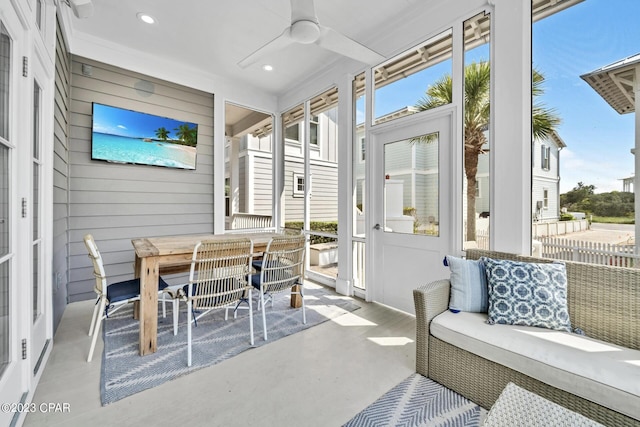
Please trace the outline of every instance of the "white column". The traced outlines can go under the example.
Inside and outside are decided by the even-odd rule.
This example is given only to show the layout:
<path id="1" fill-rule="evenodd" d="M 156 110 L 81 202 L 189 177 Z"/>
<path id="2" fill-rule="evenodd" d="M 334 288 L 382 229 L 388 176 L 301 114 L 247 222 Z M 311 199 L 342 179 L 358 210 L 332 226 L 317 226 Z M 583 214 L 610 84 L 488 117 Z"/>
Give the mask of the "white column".
<path id="1" fill-rule="evenodd" d="M 338 147 L 338 195 L 338 255 L 339 263 L 338 276 L 336 280 L 336 291 L 341 294 L 352 295 L 353 291 L 352 281 L 353 273 L 353 253 L 352 248 L 353 222 L 354 214 L 353 209 L 354 203 L 353 199 L 355 191 L 353 176 L 353 126 L 353 103 L 352 76 L 346 76 L 338 86 Z"/>
<path id="2" fill-rule="evenodd" d="M 636 253 L 640 253 L 640 241 L 638 240 L 640 237 L 640 65 L 638 65 L 635 70 L 634 81 L 635 85 L 634 89 L 635 95 L 635 135 L 634 174 L 634 180 L 633 189 L 635 196 L 635 237 Z"/>
<path id="3" fill-rule="evenodd" d="M 273 199 L 272 203 L 273 207 L 273 225 L 279 229 L 281 225 L 284 225 L 283 220 L 283 213 L 285 209 L 284 184 L 284 144 L 282 120 L 282 115 L 279 113 L 272 116 L 273 129 L 272 136 L 272 176 L 273 186 L 272 184 Z"/>
<path id="4" fill-rule="evenodd" d="M 239 188 L 240 184 L 239 179 L 239 152 L 240 140 L 237 138 L 229 138 L 229 156 L 228 160 L 229 174 L 229 214 L 231 217 L 235 213 L 239 212 L 240 203 L 239 196 Z M 247 213 L 252 211 L 247 208 Z M 253 181 L 245 181 L 249 183 Z M 246 186 L 250 187 L 251 185 Z"/>
<path id="5" fill-rule="evenodd" d="M 214 114 L 213 163 L 214 161 L 213 173 L 214 213 L 213 224 L 213 230 L 215 234 L 220 234 L 224 233 L 225 227 L 225 194 L 224 190 L 225 180 L 225 136 L 224 132 L 225 128 L 225 118 L 224 114 Z M 214 112 L 225 111 L 224 96 L 214 96 Z"/>
<path id="6" fill-rule="evenodd" d="M 493 138 L 491 172 L 492 181 L 490 225 L 492 249 L 508 252 L 527 254 L 531 254 L 531 143 L 532 139 L 531 120 L 531 1 L 493 0 L 495 6 L 491 38 L 492 42 L 492 79 L 493 83 L 491 133 Z"/>

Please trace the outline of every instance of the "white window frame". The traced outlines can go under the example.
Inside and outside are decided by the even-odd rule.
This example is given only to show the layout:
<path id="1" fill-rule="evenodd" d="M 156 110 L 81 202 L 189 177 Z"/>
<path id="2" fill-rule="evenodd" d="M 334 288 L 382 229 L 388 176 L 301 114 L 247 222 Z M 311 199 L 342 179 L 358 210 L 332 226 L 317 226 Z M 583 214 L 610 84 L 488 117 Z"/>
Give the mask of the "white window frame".
<path id="1" fill-rule="evenodd" d="M 546 171 L 550 170 L 550 147 L 542 143 L 541 148 L 541 169 Z"/>
<path id="2" fill-rule="evenodd" d="M 304 173 L 298 172 L 293 172 L 292 189 L 292 193 L 293 197 L 304 197 L 305 191 L 305 178 Z M 302 183 L 302 187 L 299 186 L 300 182 Z"/>
<path id="3" fill-rule="evenodd" d="M 285 141 L 291 143 L 295 143 L 300 144 L 301 142 L 301 137 L 302 133 L 300 127 L 301 123 L 299 122 L 294 124 L 293 124 L 284 128 L 283 132 Z M 294 127 L 294 126 L 298 128 L 298 139 L 294 139 L 287 137 L 287 129 Z"/>

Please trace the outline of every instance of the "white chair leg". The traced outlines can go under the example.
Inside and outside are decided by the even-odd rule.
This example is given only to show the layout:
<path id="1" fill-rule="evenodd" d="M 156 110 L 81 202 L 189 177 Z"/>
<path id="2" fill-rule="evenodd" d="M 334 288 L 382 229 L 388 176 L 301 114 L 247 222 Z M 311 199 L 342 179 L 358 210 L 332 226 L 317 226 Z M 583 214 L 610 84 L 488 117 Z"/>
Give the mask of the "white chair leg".
<path id="1" fill-rule="evenodd" d="M 87 362 L 91 362 L 96 342 L 100 329 L 103 317 L 103 315 L 106 305 L 106 299 L 102 297 L 99 306 L 99 311 L 98 316 L 96 321 L 89 353 L 88 355 Z"/>
<path id="2" fill-rule="evenodd" d="M 263 330 L 264 338 L 265 341 L 268 340 L 267 334 L 266 319 L 266 309 L 264 305 L 264 294 L 261 288 L 260 293 L 260 302 L 262 305 Z"/>
<path id="3" fill-rule="evenodd" d="M 99 298 L 94 305 L 94 308 L 91 322 L 88 335 L 92 336 L 95 325 L 96 319 L 97 317 L 100 304 L 102 298 Z"/>
<path id="4" fill-rule="evenodd" d="M 191 326 L 193 313 L 192 312 L 192 303 L 190 299 L 187 303 L 187 325 L 188 331 L 187 329 L 188 353 L 188 357 L 187 364 L 190 368 L 192 361 L 192 350 L 191 345 L 192 335 Z"/>
<path id="5" fill-rule="evenodd" d="M 173 299 L 173 332 L 174 336 L 176 336 L 178 331 L 179 309 L 179 301 L 177 298 Z"/>
<path id="6" fill-rule="evenodd" d="M 162 294 L 162 317 L 165 318 L 166 318 L 166 294 L 164 291 Z"/>
<path id="7" fill-rule="evenodd" d="M 301 283 L 299 286 L 299 292 L 302 303 L 303 325 L 304 324 L 306 324 L 306 320 L 305 303 L 304 295 L 303 286 Z"/>
<path id="8" fill-rule="evenodd" d="M 252 347 L 254 344 L 254 338 L 253 321 L 252 300 L 251 289 L 249 289 L 248 292 L 248 297 L 249 313 L 250 321 L 249 319 L 250 327 L 250 343 Z"/>

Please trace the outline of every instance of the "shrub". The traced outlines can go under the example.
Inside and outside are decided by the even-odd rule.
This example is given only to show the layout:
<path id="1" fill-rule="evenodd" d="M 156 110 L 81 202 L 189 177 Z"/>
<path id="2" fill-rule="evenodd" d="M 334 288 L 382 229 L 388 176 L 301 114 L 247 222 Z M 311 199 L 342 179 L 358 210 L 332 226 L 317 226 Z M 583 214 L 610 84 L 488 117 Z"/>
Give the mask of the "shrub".
<path id="1" fill-rule="evenodd" d="M 338 223 L 334 221 L 325 222 L 319 221 L 310 221 L 310 229 L 314 231 L 329 233 L 337 235 L 338 229 Z M 333 242 L 337 239 L 334 238 L 321 236 L 311 234 L 310 239 L 310 244 Z M 289 222 L 285 222 L 285 228 L 291 229 L 302 230 L 304 225 L 302 221 L 291 221 Z"/>
<path id="2" fill-rule="evenodd" d="M 560 221 L 569 221 L 574 220 L 574 216 L 568 213 L 561 213 L 560 217 Z"/>

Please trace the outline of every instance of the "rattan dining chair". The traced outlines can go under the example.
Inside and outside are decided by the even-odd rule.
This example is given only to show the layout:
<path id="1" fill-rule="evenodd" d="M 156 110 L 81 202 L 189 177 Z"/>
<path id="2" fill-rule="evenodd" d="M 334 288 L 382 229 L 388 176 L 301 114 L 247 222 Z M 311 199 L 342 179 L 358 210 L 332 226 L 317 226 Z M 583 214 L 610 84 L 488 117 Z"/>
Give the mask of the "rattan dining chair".
<path id="1" fill-rule="evenodd" d="M 213 240 L 199 242 L 194 249 L 189 276 L 189 283 L 183 287 L 182 297 L 187 301 L 187 365 L 192 366 L 192 323 L 196 323 L 198 319 L 216 308 L 225 308 L 247 302 L 249 309 L 250 344 L 254 345 L 253 328 L 253 316 L 251 292 L 251 287 L 247 279 L 251 262 L 253 247 L 252 241 L 246 237 L 237 239 Z M 196 317 L 196 311 L 200 312 Z"/>
<path id="2" fill-rule="evenodd" d="M 93 274 L 95 278 L 94 290 L 97 295 L 97 300 L 93 311 L 92 318 L 89 330 L 89 336 L 92 336 L 91 346 L 88 355 L 87 362 L 91 362 L 98 334 L 103 320 L 128 303 L 140 300 L 140 280 L 137 278 L 114 283 L 108 283 L 101 254 L 92 235 L 87 233 L 83 239 L 93 266 Z M 160 276 L 158 284 L 158 290 L 160 295 L 165 295 L 162 291 L 170 286 Z M 164 296 L 163 296 L 163 315 L 166 315 L 164 304 Z"/>
<path id="3" fill-rule="evenodd" d="M 258 273 L 251 276 L 252 286 L 261 292 L 258 304 L 258 310 L 262 310 L 264 340 L 268 340 L 266 321 L 266 302 L 270 301 L 273 308 L 274 294 L 285 291 L 291 291 L 292 296 L 298 294 L 302 301 L 302 313 L 303 323 L 306 324 L 306 318 L 304 296 L 304 261 L 306 236 L 300 234 L 273 237 L 269 243 L 265 252 Z"/>

